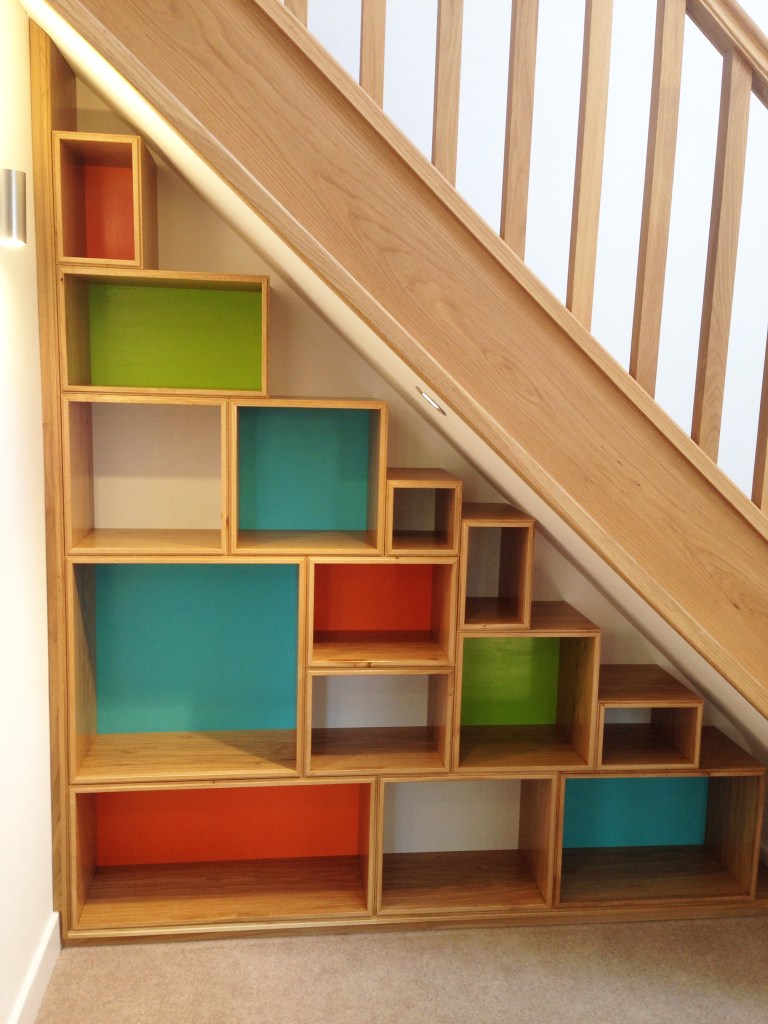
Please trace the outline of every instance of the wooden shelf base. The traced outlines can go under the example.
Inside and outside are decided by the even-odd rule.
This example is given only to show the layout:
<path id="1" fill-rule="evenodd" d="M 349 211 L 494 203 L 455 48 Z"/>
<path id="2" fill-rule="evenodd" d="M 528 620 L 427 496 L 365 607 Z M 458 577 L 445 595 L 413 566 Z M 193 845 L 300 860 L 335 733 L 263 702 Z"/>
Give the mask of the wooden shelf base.
<path id="1" fill-rule="evenodd" d="M 228 862 L 99 868 L 94 876 L 76 928 L 86 929 L 246 922 L 259 919 L 270 920 L 366 915 L 368 911 L 361 862 L 356 856 L 237 862 Z"/>
<path id="2" fill-rule="evenodd" d="M 312 655 L 312 667 L 339 666 L 369 668 L 394 666 L 451 668 L 451 657 L 444 645 L 436 640 L 430 633 L 370 633 L 322 633 L 315 636 Z"/>
<path id="3" fill-rule="evenodd" d="M 473 772 L 491 770 L 540 770 L 587 768 L 587 763 L 570 742 L 555 725 L 536 725 L 502 726 L 465 726 L 461 728 L 458 771 Z"/>
<path id="4" fill-rule="evenodd" d="M 434 772 L 445 772 L 447 768 L 437 750 L 433 731 L 426 727 L 371 727 L 367 728 L 335 728 L 313 729 L 310 774 L 357 774 L 371 772 L 428 774 Z"/>
<path id="5" fill-rule="evenodd" d="M 74 555 L 93 555 L 97 554 L 120 555 L 152 554 L 157 555 L 199 554 L 220 555 L 224 553 L 221 530 L 153 529 L 96 528 L 72 546 L 70 553 Z"/>
<path id="6" fill-rule="evenodd" d="M 421 911 L 436 913 L 492 909 L 505 910 L 517 908 L 544 908 L 546 903 L 520 853 L 513 851 L 487 851 L 384 854 L 382 914 Z"/>
<path id="7" fill-rule="evenodd" d="M 292 730 L 148 733 L 96 735 L 74 780 L 78 784 L 128 783 L 146 781 L 178 781 L 296 776 L 296 733 Z"/>
<path id="8" fill-rule="evenodd" d="M 496 597 L 467 597 L 466 602 L 464 621 L 464 629 L 492 630 L 502 628 L 526 628 L 529 624 L 522 612 L 518 602 L 513 602 Z"/>
<path id="9" fill-rule="evenodd" d="M 674 746 L 667 737 L 650 723 L 614 723 L 605 725 L 601 767 L 613 769 L 635 769 L 644 767 L 657 768 L 673 768 L 696 767 L 692 760 Z"/>
<path id="10" fill-rule="evenodd" d="M 375 538 L 368 532 L 320 531 L 293 531 L 241 530 L 237 536 L 234 553 L 239 554 L 331 555 L 335 556 L 362 555 L 368 556 L 380 553 Z"/>
<path id="11" fill-rule="evenodd" d="M 560 905 L 631 903 L 678 900 L 727 899 L 744 900 L 745 893 L 736 880 L 710 851 L 702 847 L 674 846 L 564 850 Z"/>

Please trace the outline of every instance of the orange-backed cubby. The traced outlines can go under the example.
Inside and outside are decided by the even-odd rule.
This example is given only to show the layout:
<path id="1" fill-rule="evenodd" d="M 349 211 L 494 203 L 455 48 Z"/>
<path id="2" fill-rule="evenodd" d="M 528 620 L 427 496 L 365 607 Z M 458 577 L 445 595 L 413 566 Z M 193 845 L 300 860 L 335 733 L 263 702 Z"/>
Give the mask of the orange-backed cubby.
<path id="1" fill-rule="evenodd" d="M 157 266 L 157 221 L 155 188 L 156 172 L 154 162 L 144 142 L 137 136 L 106 135 L 76 132 L 54 132 L 54 159 L 56 190 L 57 254 L 60 263 L 94 263 L 149 268 Z"/>
<path id="2" fill-rule="evenodd" d="M 383 558 L 377 560 L 333 561 L 310 559 L 310 607 L 311 637 L 310 663 L 314 666 L 367 664 L 372 665 L 448 665 L 452 664 L 455 630 L 456 560 L 391 559 Z"/>
<path id="3" fill-rule="evenodd" d="M 74 794 L 78 867 L 73 910 L 78 929 L 174 924 L 244 922 L 250 919 L 357 916 L 370 912 L 370 854 L 372 843 L 372 784 L 354 782 L 233 787 L 84 791 Z"/>

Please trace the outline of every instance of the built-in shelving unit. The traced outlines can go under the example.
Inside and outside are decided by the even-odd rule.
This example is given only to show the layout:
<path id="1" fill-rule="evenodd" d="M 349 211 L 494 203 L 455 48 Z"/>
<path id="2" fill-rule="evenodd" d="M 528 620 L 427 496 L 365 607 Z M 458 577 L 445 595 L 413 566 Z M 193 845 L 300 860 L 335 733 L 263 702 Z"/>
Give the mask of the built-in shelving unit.
<path id="1" fill-rule="evenodd" d="M 462 504 L 462 480 L 438 468 L 387 467 L 388 409 L 382 400 L 274 397 L 268 387 L 269 281 L 263 277 L 158 271 L 154 163 L 139 137 L 83 134 L 54 123 L 48 172 L 56 321 L 47 337 L 52 507 L 61 511 L 50 539 L 55 562 L 51 600 L 56 665 L 55 765 L 62 828 L 57 830 L 60 904 L 66 941 L 425 923 L 547 921 L 700 913 L 753 912 L 768 901 L 756 888 L 766 772 L 760 764 L 715 729 L 702 728 L 702 698 L 657 666 L 600 665 L 600 628 L 566 603 L 533 601 L 534 520 L 506 504 Z"/>

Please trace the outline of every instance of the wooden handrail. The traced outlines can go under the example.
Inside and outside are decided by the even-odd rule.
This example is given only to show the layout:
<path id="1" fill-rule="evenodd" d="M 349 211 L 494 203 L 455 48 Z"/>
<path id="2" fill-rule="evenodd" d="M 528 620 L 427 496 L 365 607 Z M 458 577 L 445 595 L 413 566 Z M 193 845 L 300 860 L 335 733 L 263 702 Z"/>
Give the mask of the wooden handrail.
<path id="1" fill-rule="evenodd" d="M 172 0 L 148 0 L 52 0 L 51 6 L 92 42 L 232 187 L 431 388 L 686 639 L 767 716 L 768 612 L 768 531 L 765 518 L 672 423 L 541 284 L 281 5 L 271 0 L 209 2 L 188 0 L 182 12 Z"/>
<path id="2" fill-rule="evenodd" d="M 735 49 L 750 68 L 753 76 L 753 90 L 761 99 L 768 106 L 768 38 L 735 0 L 687 0 L 687 14 L 709 40 L 724 56 Z"/>

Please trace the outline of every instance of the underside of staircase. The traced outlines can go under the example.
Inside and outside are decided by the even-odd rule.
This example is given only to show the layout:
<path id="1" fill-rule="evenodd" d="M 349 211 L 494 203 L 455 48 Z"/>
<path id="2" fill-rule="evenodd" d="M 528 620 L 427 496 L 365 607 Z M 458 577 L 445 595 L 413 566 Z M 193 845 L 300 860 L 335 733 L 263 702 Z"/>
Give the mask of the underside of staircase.
<path id="1" fill-rule="evenodd" d="M 437 398 L 459 417 L 763 715 L 768 717 L 768 595 L 768 530 L 764 517 L 604 351 L 329 57 L 277 0 L 189 0 L 182 5 L 168 0 L 52 0 L 50 5 L 123 76 L 240 196 L 428 386 Z"/>

